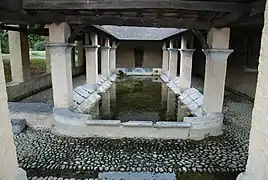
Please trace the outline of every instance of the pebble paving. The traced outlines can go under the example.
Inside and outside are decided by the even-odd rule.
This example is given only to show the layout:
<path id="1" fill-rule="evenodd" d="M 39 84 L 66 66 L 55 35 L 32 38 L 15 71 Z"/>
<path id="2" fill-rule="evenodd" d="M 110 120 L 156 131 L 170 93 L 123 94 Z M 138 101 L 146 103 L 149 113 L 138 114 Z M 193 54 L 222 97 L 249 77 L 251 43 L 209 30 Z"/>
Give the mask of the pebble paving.
<path id="1" fill-rule="evenodd" d="M 28 129 L 14 137 L 17 150 L 19 165 L 26 170 L 30 179 L 70 180 L 77 179 L 97 179 L 98 173 L 103 172 L 115 171 L 120 172 L 144 172 L 167 173 L 179 173 L 183 172 L 200 173 L 206 172 L 211 173 L 215 173 L 219 172 L 224 173 L 241 172 L 245 170 L 247 160 L 248 144 L 251 116 L 253 106 L 252 102 L 231 93 L 226 92 L 224 104 L 225 124 L 223 135 L 216 137 L 210 137 L 201 141 L 186 140 L 136 139 L 122 138 L 124 139 L 90 138 L 73 138 L 54 135 L 49 131 L 40 131 Z"/>

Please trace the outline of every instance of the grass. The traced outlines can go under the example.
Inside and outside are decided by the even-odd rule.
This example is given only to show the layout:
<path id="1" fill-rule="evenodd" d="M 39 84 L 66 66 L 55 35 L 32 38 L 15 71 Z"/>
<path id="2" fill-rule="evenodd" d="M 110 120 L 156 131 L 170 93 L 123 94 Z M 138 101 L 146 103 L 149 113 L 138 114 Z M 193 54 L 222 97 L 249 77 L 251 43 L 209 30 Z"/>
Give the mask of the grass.
<path id="1" fill-rule="evenodd" d="M 43 57 L 31 57 L 30 61 L 30 65 L 31 75 L 36 75 L 41 74 L 46 72 L 46 59 Z M 9 55 L 3 55 L 3 58 L 4 70 L 6 82 L 11 82 L 12 80 L 11 65 L 10 67 Z"/>

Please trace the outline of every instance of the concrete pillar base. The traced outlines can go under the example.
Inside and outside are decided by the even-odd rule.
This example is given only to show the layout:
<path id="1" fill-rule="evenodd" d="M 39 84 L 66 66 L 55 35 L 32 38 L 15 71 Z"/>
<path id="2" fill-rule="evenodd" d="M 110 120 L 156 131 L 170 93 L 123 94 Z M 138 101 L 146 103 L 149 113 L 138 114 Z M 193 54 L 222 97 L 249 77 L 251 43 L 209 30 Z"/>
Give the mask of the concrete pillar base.
<path id="1" fill-rule="evenodd" d="M 73 106 L 73 93 L 72 74 L 71 55 L 72 49 L 74 46 L 74 44 L 62 43 L 51 43 L 47 46 L 51 56 L 51 64 L 52 80 L 53 96 L 54 104 L 55 108 L 72 108 Z"/>
<path id="2" fill-rule="evenodd" d="M 180 75 L 179 84 L 181 89 L 183 90 L 187 89 L 191 87 L 191 83 L 192 69 L 192 57 L 195 50 L 196 49 L 180 49 L 181 56 L 180 63 Z"/>
<path id="3" fill-rule="evenodd" d="M 87 45 L 85 46 L 84 46 L 86 53 L 86 83 L 89 84 L 96 84 L 98 80 L 98 51 L 99 45 Z"/>
<path id="4" fill-rule="evenodd" d="M 207 49 L 202 51 L 206 54 L 206 61 L 204 89 L 204 100 L 203 109 L 204 109 L 206 113 L 221 113 L 223 104 L 224 95 L 225 81 L 227 65 L 227 59 L 229 55 L 233 52 L 233 50 L 225 49 Z"/>
<path id="5" fill-rule="evenodd" d="M 15 173 L 13 179 L 14 180 L 27 180 L 27 175 L 26 171 L 21 168 L 18 168 Z"/>
<path id="6" fill-rule="evenodd" d="M 178 51 L 179 51 L 178 49 L 170 48 L 168 49 L 169 53 L 169 78 L 170 80 L 176 77 L 177 76 L 177 72 L 178 58 Z"/>
<path id="7" fill-rule="evenodd" d="M 241 173 L 237 176 L 237 180 L 248 180 L 244 171 L 243 173 Z"/>

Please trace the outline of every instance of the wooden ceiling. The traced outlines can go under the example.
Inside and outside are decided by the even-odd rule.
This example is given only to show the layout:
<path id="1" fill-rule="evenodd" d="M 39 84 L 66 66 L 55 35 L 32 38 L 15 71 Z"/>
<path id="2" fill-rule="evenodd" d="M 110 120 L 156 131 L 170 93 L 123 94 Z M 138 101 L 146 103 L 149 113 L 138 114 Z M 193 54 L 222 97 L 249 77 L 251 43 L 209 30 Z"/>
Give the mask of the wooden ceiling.
<path id="1" fill-rule="evenodd" d="M 198 29 L 208 29 L 212 27 L 220 27 L 235 26 L 240 24 L 247 25 L 254 23 L 260 26 L 263 22 L 263 13 L 265 5 L 265 0 L 215 0 L 198 1 L 188 0 L 0 0 L 0 22 L 8 24 L 38 24 L 42 25 L 57 22 L 68 22 L 74 26 L 83 25 L 117 25 L 140 26 L 167 27 Z M 250 20 L 255 18 L 255 21 Z"/>

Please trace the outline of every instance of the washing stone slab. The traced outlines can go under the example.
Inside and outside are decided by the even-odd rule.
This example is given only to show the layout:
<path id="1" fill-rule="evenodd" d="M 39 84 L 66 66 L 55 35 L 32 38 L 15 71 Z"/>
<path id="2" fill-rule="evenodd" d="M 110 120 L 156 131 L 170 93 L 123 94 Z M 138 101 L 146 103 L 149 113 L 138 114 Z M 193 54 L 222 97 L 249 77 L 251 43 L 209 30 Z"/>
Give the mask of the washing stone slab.
<path id="1" fill-rule="evenodd" d="M 179 122 L 173 122 L 159 121 L 161 122 L 157 122 L 154 126 L 154 127 L 159 128 L 189 128 L 193 125 L 191 123 Z"/>
<path id="2" fill-rule="evenodd" d="M 91 95 L 81 87 L 83 86 L 79 86 L 75 88 L 74 91 L 76 92 L 81 96 L 86 99 Z"/>
<path id="3" fill-rule="evenodd" d="M 84 98 L 77 93 L 78 92 L 73 91 L 73 101 L 79 105 L 83 103 L 85 100 L 85 98 Z"/>
<path id="4" fill-rule="evenodd" d="M 153 126 L 153 122 L 151 121 L 128 121 L 130 122 L 121 123 L 123 126 L 128 127 L 152 127 Z"/>
<path id="5" fill-rule="evenodd" d="M 86 122 L 85 120 L 85 125 L 95 125 L 110 126 L 119 126 L 121 122 L 120 120 L 87 120 Z"/>
<path id="6" fill-rule="evenodd" d="M 185 97 L 187 98 L 184 98 L 181 102 L 186 105 L 188 106 L 188 105 L 192 103 L 192 99 L 189 98 L 189 97 Z"/>
<path id="7" fill-rule="evenodd" d="M 203 94 L 201 97 L 195 100 L 195 101 L 198 105 L 199 106 L 203 105 Z"/>
<path id="8" fill-rule="evenodd" d="M 194 88 L 189 88 L 191 89 L 188 89 L 182 93 L 184 94 L 184 93 L 188 95 L 189 96 L 195 93 L 196 92 L 198 92 L 198 90 Z"/>
<path id="9" fill-rule="evenodd" d="M 197 103 L 193 102 L 187 107 L 192 111 L 193 111 L 197 109 L 199 107 Z"/>
<path id="10" fill-rule="evenodd" d="M 189 96 L 192 100 L 195 100 L 201 97 L 203 95 L 198 91 L 194 93 Z"/>
<path id="11" fill-rule="evenodd" d="M 82 84 L 82 88 L 86 91 L 91 94 L 95 92 L 97 88 L 97 85 L 84 84 L 83 86 Z"/>
<path id="12" fill-rule="evenodd" d="M 23 130 L 26 126 L 26 119 L 11 119 L 12 129 L 13 134 L 17 134 L 23 131 Z"/>

